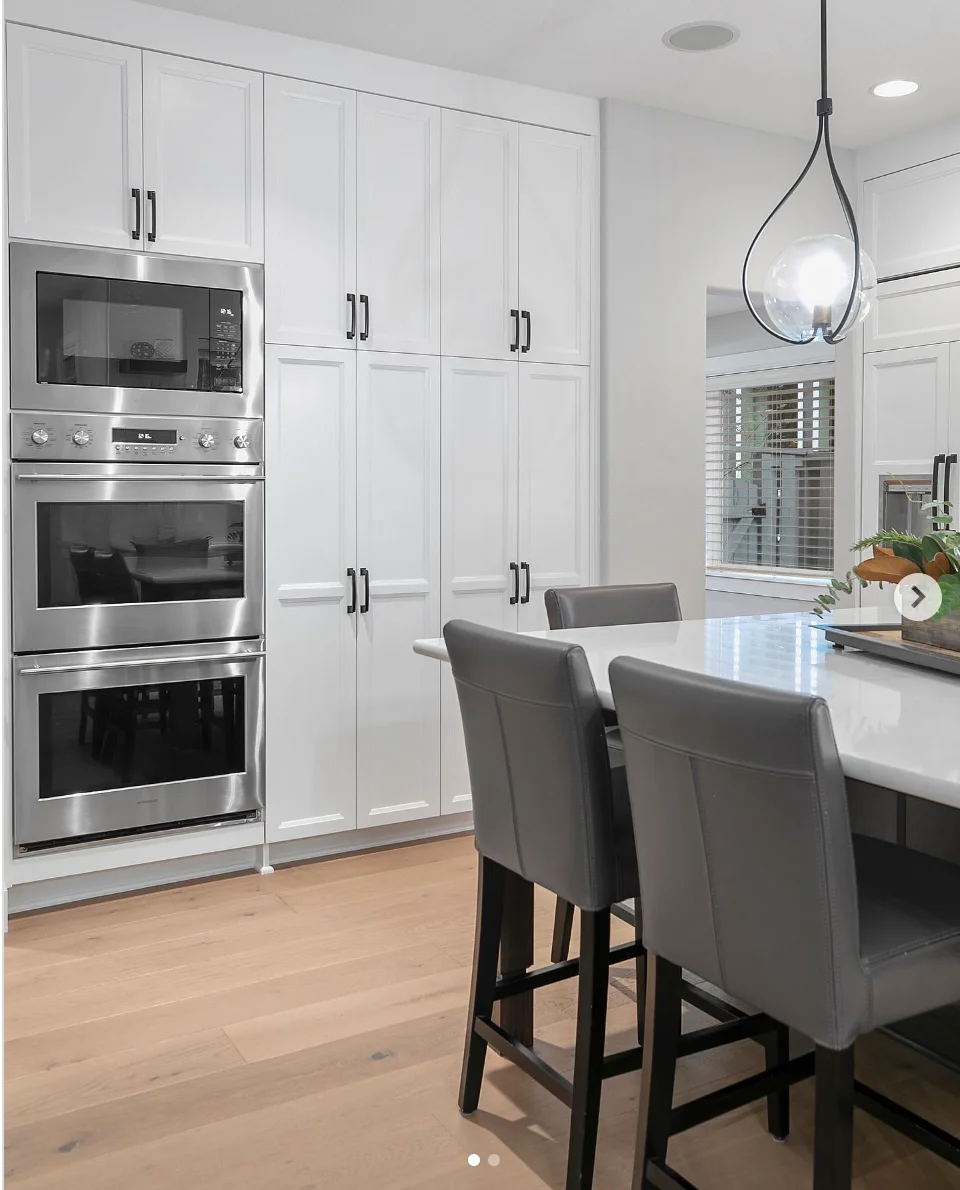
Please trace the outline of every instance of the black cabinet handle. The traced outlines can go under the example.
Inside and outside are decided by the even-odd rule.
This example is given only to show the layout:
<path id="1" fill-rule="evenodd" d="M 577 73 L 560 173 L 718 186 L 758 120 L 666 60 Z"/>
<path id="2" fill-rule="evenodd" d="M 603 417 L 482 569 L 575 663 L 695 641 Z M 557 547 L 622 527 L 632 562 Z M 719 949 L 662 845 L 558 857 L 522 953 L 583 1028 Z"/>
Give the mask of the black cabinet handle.
<path id="1" fill-rule="evenodd" d="M 508 601 L 511 606 L 518 604 L 520 592 L 520 583 L 519 566 L 515 561 L 509 564 L 514 583 L 513 593 Z"/>
<path id="2" fill-rule="evenodd" d="M 946 456 L 944 464 L 943 512 L 944 519 L 952 517 L 951 506 L 951 470 L 953 465 L 957 463 L 958 459 L 957 454 L 951 454 Z"/>
<path id="3" fill-rule="evenodd" d="M 525 577 L 525 591 L 523 595 L 520 599 L 521 604 L 525 604 L 530 602 L 531 592 L 531 584 L 530 565 L 526 562 L 521 562 L 521 569 L 524 573 Z"/>
<path id="4" fill-rule="evenodd" d="M 931 518 L 935 523 L 943 511 L 942 504 L 939 497 L 940 487 L 940 471 L 942 466 L 945 462 L 946 456 L 943 454 L 934 455 L 933 464 L 932 493 L 931 500 L 935 507 L 932 511 Z"/>
<path id="5" fill-rule="evenodd" d="M 155 242 L 157 234 L 157 200 L 156 191 L 152 190 L 147 190 L 146 194 L 147 200 L 150 204 L 151 208 L 151 228 L 147 235 L 148 241 Z"/>
<path id="6" fill-rule="evenodd" d="M 368 568 L 360 568 L 359 574 L 364 581 L 364 591 L 363 602 L 360 607 L 360 613 L 364 614 L 369 611 L 370 601 L 370 578 Z"/>
<path id="7" fill-rule="evenodd" d="M 357 312 L 356 295 L 353 293 L 347 293 L 347 301 L 350 308 L 351 314 L 350 326 L 346 333 L 346 337 L 349 341 L 355 338 L 357 329 Z"/>
<path id="8" fill-rule="evenodd" d="M 351 586 L 352 592 L 351 597 L 351 601 L 346 610 L 348 614 L 354 614 L 357 610 L 357 581 L 355 568 L 347 568 L 347 575 L 351 582 Z"/>
<path id="9" fill-rule="evenodd" d="M 141 236 L 141 189 L 135 186 L 132 190 L 132 197 L 135 202 L 135 227 L 131 234 L 133 240 L 139 240 Z"/>
<path id="10" fill-rule="evenodd" d="M 523 310 L 522 315 L 525 322 L 526 330 L 525 343 L 521 349 L 521 353 L 525 353 L 529 352 L 531 345 L 531 318 L 529 310 Z"/>
<path id="11" fill-rule="evenodd" d="M 515 352 L 519 349 L 520 335 L 520 313 L 518 309 L 511 309 L 510 314 L 513 321 L 513 338 L 510 347 L 511 352 Z"/>
<path id="12" fill-rule="evenodd" d="M 364 341 L 368 339 L 370 330 L 370 311 L 368 295 L 360 294 L 360 304 L 363 309 L 364 315 L 364 326 L 359 336 L 360 340 Z"/>

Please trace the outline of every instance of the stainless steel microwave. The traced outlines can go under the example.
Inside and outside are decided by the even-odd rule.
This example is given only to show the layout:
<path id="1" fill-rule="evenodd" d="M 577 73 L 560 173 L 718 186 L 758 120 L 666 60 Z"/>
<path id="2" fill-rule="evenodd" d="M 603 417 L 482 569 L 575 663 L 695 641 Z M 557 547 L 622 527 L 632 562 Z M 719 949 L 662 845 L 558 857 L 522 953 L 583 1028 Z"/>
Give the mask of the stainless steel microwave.
<path id="1" fill-rule="evenodd" d="M 16 242 L 10 246 L 11 341 L 11 404 L 14 409 L 215 417 L 261 417 L 263 413 L 263 279 L 261 267 Z"/>

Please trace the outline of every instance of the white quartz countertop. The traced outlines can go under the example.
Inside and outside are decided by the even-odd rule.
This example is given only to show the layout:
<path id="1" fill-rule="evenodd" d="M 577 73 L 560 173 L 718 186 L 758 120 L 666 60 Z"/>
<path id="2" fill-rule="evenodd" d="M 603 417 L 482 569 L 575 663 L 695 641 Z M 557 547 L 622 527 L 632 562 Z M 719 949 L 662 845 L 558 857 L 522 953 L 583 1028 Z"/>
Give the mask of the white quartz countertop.
<path id="1" fill-rule="evenodd" d="M 817 619 L 808 612 L 543 632 L 528 635 L 575 642 L 583 647 L 603 705 L 613 707 L 607 668 L 616 656 L 632 656 L 691 671 L 773 688 L 823 696 L 829 707 L 844 771 L 850 777 L 960 808 L 960 678 L 829 646 Z M 838 625 L 882 622 L 877 609 L 835 611 L 828 621 Z M 415 641 L 415 652 L 443 661 L 449 660 L 442 638 Z"/>

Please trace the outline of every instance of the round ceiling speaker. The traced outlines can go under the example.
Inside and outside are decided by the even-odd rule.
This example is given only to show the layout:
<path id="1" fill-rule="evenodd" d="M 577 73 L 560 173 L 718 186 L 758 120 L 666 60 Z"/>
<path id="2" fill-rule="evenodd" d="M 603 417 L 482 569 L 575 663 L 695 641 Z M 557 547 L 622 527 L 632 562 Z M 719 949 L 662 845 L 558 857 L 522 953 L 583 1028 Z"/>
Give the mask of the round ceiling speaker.
<path id="1" fill-rule="evenodd" d="M 684 52 L 705 52 L 724 48 L 738 39 L 740 30 L 731 25 L 715 22 L 694 22 L 678 26 L 665 33 L 662 40 L 667 47 Z"/>

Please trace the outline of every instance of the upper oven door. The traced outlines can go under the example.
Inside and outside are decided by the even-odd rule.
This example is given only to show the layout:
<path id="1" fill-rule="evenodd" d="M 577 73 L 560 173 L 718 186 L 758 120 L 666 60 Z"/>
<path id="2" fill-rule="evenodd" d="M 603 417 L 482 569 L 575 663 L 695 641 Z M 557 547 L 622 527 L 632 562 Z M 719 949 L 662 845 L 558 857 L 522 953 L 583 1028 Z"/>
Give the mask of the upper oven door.
<path id="1" fill-rule="evenodd" d="M 17 464 L 12 465 L 12 503 L 14 595 L 13 628 L 16 653 L 249 637 L 263 632 L 263 486 L 261 470 L 256 466 L 182 467 L 159 464 Z"/>
<path id="2" fill-rule="evenodd" d="M 262 272 L 258 267 L 165 258 L 150 255 L 15 243 L 10 246 L 11 337 L 11 406 L 16 409 L 241 417 L 260 417 L 263 412 L 263 323 Z"/>

